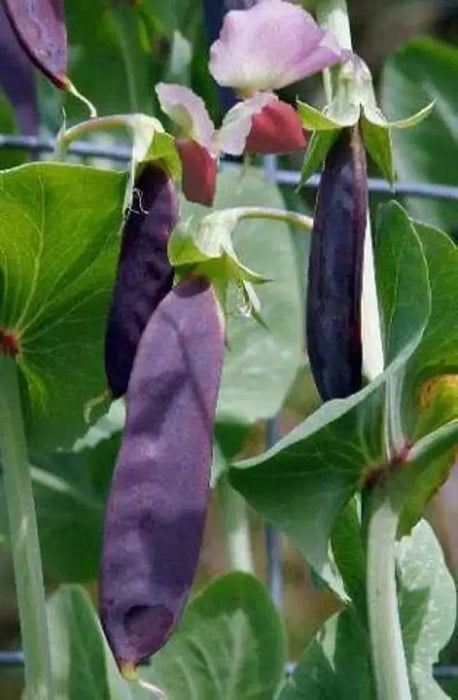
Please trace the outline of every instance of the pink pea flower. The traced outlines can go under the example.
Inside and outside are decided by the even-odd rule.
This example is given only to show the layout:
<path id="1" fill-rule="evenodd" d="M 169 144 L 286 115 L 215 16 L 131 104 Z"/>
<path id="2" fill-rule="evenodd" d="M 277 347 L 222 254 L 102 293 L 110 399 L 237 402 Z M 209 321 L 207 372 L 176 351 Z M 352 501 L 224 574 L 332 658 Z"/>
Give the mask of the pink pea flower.
<path id="1" fill-rule="evenodd" d="M 278 98 L 272 91 L 315 73 L 344 59 L 345 55 L 338 45 L 333 35 L 320 29 L 309 14 L 301 8 L 282 0 L 264 0 L 250 9 L 229 11 L 225 17 L 220 37 L 210 48 L 210 72 L 220 85 L 234 88 L 242 99 L 228 111 L 219 130 L 215 129 L 202 100 L 189 89 L 181 86 L 161 83 L 155 87 L 162 109 L 182 129 L 177 144 L 183 167 L 183 192 L 189 200 L 211 205 L 215 193 L 217 162 L 220 154 L 240 155 L 244 153 L 276 154 L 296 151 L 306 146 L 306 138 L 298 115 L 292 107 Z"/>

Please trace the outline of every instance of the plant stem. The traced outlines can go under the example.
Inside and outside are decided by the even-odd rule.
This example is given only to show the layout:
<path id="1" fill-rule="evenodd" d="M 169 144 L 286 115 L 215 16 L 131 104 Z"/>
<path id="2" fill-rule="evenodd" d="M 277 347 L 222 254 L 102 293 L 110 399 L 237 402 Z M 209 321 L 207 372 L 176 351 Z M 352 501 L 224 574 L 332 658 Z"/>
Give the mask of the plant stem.
<path id="1" fill-rule="evenodd" d="M 13 558 L 21 631 L 25 662 L 26 696 L 28 700 L 51 700 L 53 696 L 49 645 L 42 569 L 35 510 L 20 400 L 16 362 L 12 358 L 0 354 L 0 447 L 11 544 Z"/>
<path id="2" fill-rule="evenodd" d="M 230 569 L 242 571 L 250 573 L 254 573 L 254 567 L 251 548 L 250 536 L 246 505 L 244 500 L 230 485 L 224 476 L 219 479 L 218 487 L 223 516 L 227 551 Z"/>
<path id="3" fill-rule="evenodd" d="M 251 206 L 253 207 L 242 207 L 233 209 L 232 211 L 239 212 L 239 219 L 268 219 L 283 222 L 299 228 L 308 233 L 312 232 L 313 224 L 313 218 L 298 213 L 274 208 L 260 207 Z"/>
<path id="4" fill-rule="evenodd" d="M 128 129 L 131 125 L 132 115 L 120 114 L 107 116 L 97 117 L 81 122 L 70 128 L 59 133 L 55 145 L 55 154 L 57 158 L 61 157 L 72 141 L 99 131 L 115 129 Z"/>
<path id="5" fill-rule="evenodd" d="M 411 693 L 409 684 L 407 667 L 403 645 L 397 601 L 395 570 L 395 545 L 402 500 L 388 485 L 383 484 L 375 489 L 370 502 L 367 544 L 367 599 L 372 661 L 378 700 L 411 700 Z"/>

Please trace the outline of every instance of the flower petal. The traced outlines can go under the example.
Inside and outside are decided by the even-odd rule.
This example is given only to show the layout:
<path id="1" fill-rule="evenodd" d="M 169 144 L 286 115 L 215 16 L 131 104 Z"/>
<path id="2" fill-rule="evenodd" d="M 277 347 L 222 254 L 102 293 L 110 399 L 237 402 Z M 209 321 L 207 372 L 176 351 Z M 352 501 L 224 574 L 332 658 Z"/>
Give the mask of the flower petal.
<path id="1" fill-rule="evenodd" d="M 253 116 L 251 129 L 247 139 L 245 149 L 246 153 L 273 154 L 290 153 L 306 147 L 307 142 L 298 113 L 288 104 L 280 100 L 274 99 L 264 106 L 261 111 Z"/>
<path id="2" fill-rule="evenodd" d="M 160 83 L 155 87 L 161 108 L 182 130 L 182 136 L 193 140 L 205 148 L 210 150 L 215 129 L 202 99 L 190 89 L 181 85 L 173 84 Z"/>
<path id="3" fill-rule="evenodd" d="M 217 159 L 213 157 L 205 147 L 203 147 L 195 141 L 186 139 L 177 139 L 176 146 L 182 162 L 182 187 L 184 195 L 188 201 L 199 203 L 208 206 L 212 205 L 215 193 L 217 169 Z"/>
<path id="4" fill-rule="evenodd" d="M 239 102 L 226 113 L 221 128 L 215 133 L 215 149 L 231 155 L 241 155 L 245 150 L 246 141 L 251 130 L 253 117 L 263 109 L 272 100 L 276 101 L 279 99 L 272 93 L 256 93 L 253 97 Z"/>
<path id="5" fill-rule="evenodd" d="M 221 85 L 235 88 L 241 93 L 250 94 L 258 90 L 271 90 L 280 88 L 319 71 L 326 67 L 342 60 L 345 54 L 340 48 L 333 34 L 322 30 L 305 10 L 282 0 L 265 0 L 259 4 L 247 10 L 234 10 L 226 14 L 220 37 L 212 46 L 210 52 L 210 71 L 217 82 Z"/>

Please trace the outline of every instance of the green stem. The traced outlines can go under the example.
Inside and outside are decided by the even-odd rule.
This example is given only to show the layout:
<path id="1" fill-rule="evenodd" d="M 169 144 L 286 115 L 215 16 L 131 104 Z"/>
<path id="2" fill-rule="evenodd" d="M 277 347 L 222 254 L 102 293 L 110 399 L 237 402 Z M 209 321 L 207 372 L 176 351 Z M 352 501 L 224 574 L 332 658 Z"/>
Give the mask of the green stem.
<path id="1" fill-rule="evenodd" d="M 395 569 L 395 545 L 402 501 L 384 484 L 375 489 L 369 505 L 369 516 L 367 542 L 367 599 L 372 661 L 378 700 L 411 700 L 411 693 L 409 684 L 407 666 L 402 639 L 397 600 Z"/>
<path id="2" fill-rule="evenodd" d="M 28 700 L 51 700 L 53 696 L 49 645 L 43 579 L 35 510 L 19 392 L 17 369 L 15 361 L 11 358 L 0 354 L 0 448 L 2 460 L 4 487 L 6 500 L 20 620 L 23 651 L 24 649 L 26 691 Z"/>
<path id="3" fill-rule="evenodd" d="M 218 484 L 218 488 L 223 517 L 226 540 L 227 553 L 230 569 L 242 571 L 250 573 L 254 573 L 254 567 L 251 547 L 249 527 L 246 504 L 244 500 L 230 485 L 225 477 L 221 477 Z"/>
<path id="4" fill-rule="evenodd" d="M 313 224 L 313 218 L 300 214 L 296 212 L 286 211 L 279 209 L 263 207 L 253 207 L 243 207 L 235 208 L 231 211 L 239 212 L 239 219 L 268 219 L 283 222 L 299 228 L 308 233 L 312 232 Z"/>
<path id="5" fill-rule="evenodd" d="M 122 114 L 97 117 L 81 122 L 70 128 L 59 133 L 56 142 L 55 153 L 57 158 L 61 157 L 72 141 L 79 138 L 101 131 L 116 129 L 129 129 L 132 125 L 132 118 L 136 115 Z"/>

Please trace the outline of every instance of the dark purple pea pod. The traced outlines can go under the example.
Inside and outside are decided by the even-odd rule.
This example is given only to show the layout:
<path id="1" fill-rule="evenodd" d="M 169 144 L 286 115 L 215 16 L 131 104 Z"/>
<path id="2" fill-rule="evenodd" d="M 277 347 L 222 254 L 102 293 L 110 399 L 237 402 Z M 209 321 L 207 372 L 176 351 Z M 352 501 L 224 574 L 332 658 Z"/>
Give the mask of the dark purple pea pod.
<path id="1" fill-rule="evenodd" d="M 66 74 L 67 64 L 67 40 L 63 0 L 3 0 L 4 7 L 12 27 L 21 45 L 33 63 L 60 89 L 68 89 L 71 84 Z"/>
<path id="2" fill-rule="evenodd" d="M 323 168 L 316 204 L 309 262 L 306 324 L 307 330 L 307 346 L 312 372 L 319 392 L 323 400 L 346 397 L 360 389 L 362 384 L 361 301 L 364 240 L 368 205 L 367 174 L 365 152 L 358 126 L 343 130 L 329 152 Z"/>
<path id="3" fill-rule="evenodd" d="M 153 311 L 172 288 L 173 280 L 173 270 L 167 255 L 167 246 L 170 235 L 176 225 L 178 214 L 178 200 L 173 183 L 168 174 L 160 165 L 148 161 L 135 181 L 133 201 L 124 223 L 117 272 L 108 318 L 105 339 L 105 368 L 108 385 L 114 399 L 125 394 L 139 341 Z"/>
<path id="4" fill-rule="evenodd" d="M 152 316 L 141 338 L 127 393 L 127 418 L 123 439 L 114 474 L 106 514 L 99 594 L 101 621 L 110 646 L 124 676 L 131 676 L 139 661 L 161 648 L 179 620 L 193 581 L 199 555 L 209 495 L 209 481 L 212 452 L 212 435 L 224 348 L 224 326 L 214 291 L 207 278 L 193 276 L 178 284 L 162 302 Z"/>

